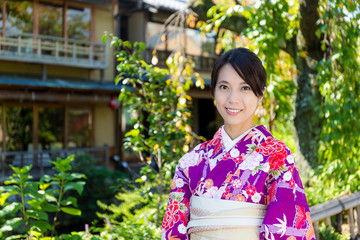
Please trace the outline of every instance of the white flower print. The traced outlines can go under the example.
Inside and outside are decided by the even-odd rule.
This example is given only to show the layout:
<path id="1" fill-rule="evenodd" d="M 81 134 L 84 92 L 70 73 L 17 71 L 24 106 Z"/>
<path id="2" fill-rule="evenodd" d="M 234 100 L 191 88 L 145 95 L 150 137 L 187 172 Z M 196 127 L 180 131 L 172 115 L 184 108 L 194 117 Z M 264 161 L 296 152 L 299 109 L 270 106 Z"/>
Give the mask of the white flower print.
<path id="1" fill-rule="evenodd" d="M 295 161 L 295 159 L 293 155 L 288 155 L 286 159 L 289 164 L 293 164 Z"/>
<path id="2" fill-rule="evenodd" d="M 283 178 L 286 182 L 287 181 L 291 180 L 292 176 L 291 172 L 289 171 L 288 171 L 284 174 Z"/>
<path id="3" fill-rule="evenodd" d="M 177 188 L 180 188 L 184 186 L 184 182 L 183 179 L 179 178 L 177 179 L 176 179 L 175 183 Z"/>
<path id="4" fill-rule="evenodd" d="M 259 203 L 261 199 L 261 197 L 260 193 L 255 193 L 251 198 L 251 200 L 255 203 Z"/>
<path id="5" fill-rule="evenodd" d="M 187 229 L 184 225 L 185 224 L 180 224 L 178 227 L 178 229 L 179 233 L 184 234 L 186 233 Z"/>
<path id="6" fill-rule="evenodd" d="M 248 198 L 248 195 L 246 191 L 244 190 L 242 190 L 242 195 L 246 197 L 244 198 Z"/>
<path id="7" fill-rule="evenodd" d="M 260 169 L 265 172 L 268 172 L 270 168 L 269 162 L 264 163 L 266 164 L 262 164 Z"/>
<path id="8" fill-rule="evenodd" d="M 240 153 L 238 149 L 234 148 L 230 151 L 230 156 L 233 158 L 238 157 Z"/>
<path id="9" fill-rule="evenodd" d="M 281 236 L 279 237 L 284 237 L 282 236 L 286 233 L 287 225 L 287 220 L 285 214 L 283 214 L 283 220 L 278 218 L 275 218 L 281 223 L 277 224 L 275 224 L 273 225 L 280 228 L 277 232 L 277 233 L 281 233 Z"/>
<path id="10" fill-rule="evenodd" d="M 204 195 L 206 197 L 213 198 L 213 197 L 218 190 L 218 188 L 214 186 L 210 188 L 209 188 Z"/>
<path id="11" fill-rule="evenodd" d="M 232 181 L 232 184 L 234 188 L 240 188 L 242 186 L 242 182 L 241 179 L 236 179 Z"/>
<path id="12" fill-rule="evenodd" d="M 195 166 L 197 163 L 198 158 L 198 154 L 193 151 L 191 151 L 183 156 L 179 161 L 179 163 L 180 167 L 184 169 L 189 167 L 191 166 Z"/>
<path id="13" fill-rule="evenodd" d="M 240 164 L 239 168 L 243 170 L 244 170 L 248 169 L 253 170 L 258 166 L 259 166 L 260 162 L 263 160 L 263 156 L 260 154 L 254 151 Z"/>
<path id="14" fill-rule="evenodd" d="M 225 188 L 225 186 L 221 187 L 220 186 L 219 190 L 218 190 L 214 193 L 213 198 L 218 199 L 220 199 L 225 191 L 226 186 Z"/>

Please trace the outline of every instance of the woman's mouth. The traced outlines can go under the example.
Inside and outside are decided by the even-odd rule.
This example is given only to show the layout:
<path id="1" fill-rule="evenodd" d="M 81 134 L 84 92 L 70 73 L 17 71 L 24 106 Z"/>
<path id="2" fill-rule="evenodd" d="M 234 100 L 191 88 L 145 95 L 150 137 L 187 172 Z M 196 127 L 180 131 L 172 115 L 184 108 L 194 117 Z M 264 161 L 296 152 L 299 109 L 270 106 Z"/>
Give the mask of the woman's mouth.
<path id="1" fill-rule="evenodd" d="M 240 109 L 228 108 L 225 108 L 228 114 L 233 115 L 235 115 L 243 110 Z"/>

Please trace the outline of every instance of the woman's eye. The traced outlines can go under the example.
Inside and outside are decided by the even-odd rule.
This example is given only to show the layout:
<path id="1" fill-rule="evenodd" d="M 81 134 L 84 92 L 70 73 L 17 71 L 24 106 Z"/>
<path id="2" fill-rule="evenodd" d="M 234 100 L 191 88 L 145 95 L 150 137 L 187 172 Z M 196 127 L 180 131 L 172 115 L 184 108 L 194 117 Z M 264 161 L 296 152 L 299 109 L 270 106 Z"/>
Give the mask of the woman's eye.
<path id="1" fill-rule="evenodd" d="M 248 86 L 243 86 L 242 89 L 243 90 L 247 91 L 252 89 Z"/>
<path id="2" fill-rule="evenodd" d="M 224 90 L 228 88 L 227 87 L 226 85 L 220 85 L 219 88 Z"/>

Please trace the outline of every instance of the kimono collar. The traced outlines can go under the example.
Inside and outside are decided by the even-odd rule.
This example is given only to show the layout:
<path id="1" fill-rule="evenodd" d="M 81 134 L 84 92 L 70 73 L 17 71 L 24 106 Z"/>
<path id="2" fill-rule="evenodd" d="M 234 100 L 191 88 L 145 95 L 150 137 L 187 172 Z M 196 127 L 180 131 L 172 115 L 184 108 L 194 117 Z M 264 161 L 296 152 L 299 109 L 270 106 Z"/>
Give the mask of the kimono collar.
<path id="1" fill-rule="evenodd" d="M 251 130 L 256 127 L 251 128 L 243 133 L 243 134 L 239 136 L 233 140 L 232 140 L 226 132 L 223 126 L 221 128 L 221 134 L 223 142 L 225 149 L 226 153 L 228 151 L 238 142 L 251 131 Z"/>

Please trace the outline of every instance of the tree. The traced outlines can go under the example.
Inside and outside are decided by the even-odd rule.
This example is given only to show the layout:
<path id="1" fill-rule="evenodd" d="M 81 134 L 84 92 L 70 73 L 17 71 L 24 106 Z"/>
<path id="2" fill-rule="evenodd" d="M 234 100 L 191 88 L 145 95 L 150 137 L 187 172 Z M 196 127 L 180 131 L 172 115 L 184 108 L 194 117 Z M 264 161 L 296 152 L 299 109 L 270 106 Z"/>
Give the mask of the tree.
<path id="1" fill-rule="evenodd" d="M 353 137 L 351 147 L 359 146 L 360 138 L 353 135 L 359 136 L 360 129 L 356 121 L 351 121 L 352 130 L 348 129 L 344 132 L 335 130 L 334 126 L 340 123 L 347 126 L 350 119 L 358 119 L 358 104 L 347 100 L 348 95 L 352 96 L 359 91 L 358 76 L 358 71 L 352 75 L 342 66 L 345 60 L 353 69 L 359 69 L 359 55 L 357 51 L 359 44 L 359 4 L 355 1 L 302 0 L 298 1 L 281 0 L 277 1 L 233 1 L 216 0 L 211 2 L 207 1 L 206 22 L 201 22 L 197 25 L 205 31 L 213 30 L 218 32 L 221 41 L 228 36 L 228 32 L 246 38 L 248 44 L 254 48 L 262 58 L 269 75 L 280 76 L 276 70 L 277 60 L 283 58 L 286 52 L 291 58 L 296 67 L 297 73 L 296 81 L 297 85 L 295 105 L 295 114 L 294 122 L 298 139 L 298 146 L 297 157 L 299 162 L 308 163 L 313 168 L 317 166 L 321 159 L 345 158 L 347 156 L 335 145 L 345 142 L 349 137 Z M 204 19 L 204 7 L 195 6 L 194 10 L 199 9 L 199 18 Z M 336 100 L 340 100 L 341 104 L 333 104 L 334 94 L 328 89 L 337 89 Z M 341 85 L 342 79 L 351 79 L 350 84 Z M 345 27 L 338 27 L 340 22 Z M 319 149 L 323 150 L 319 157 Z M 346 117 L 340 117 L 347 113 Z"/>

